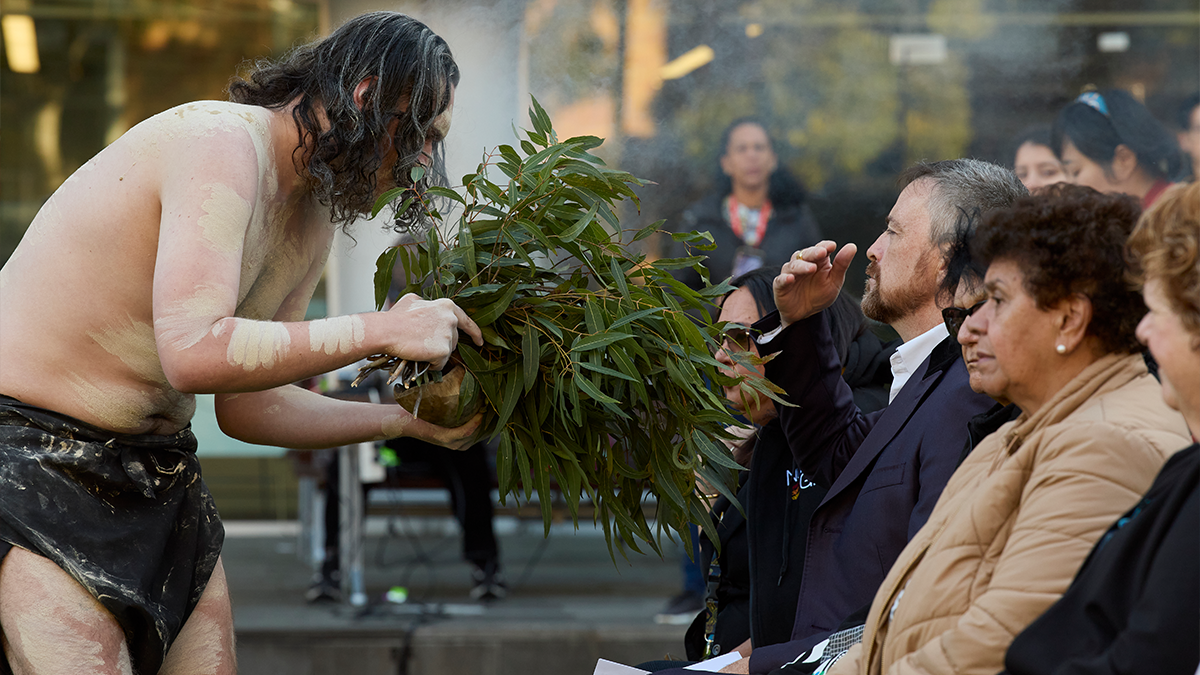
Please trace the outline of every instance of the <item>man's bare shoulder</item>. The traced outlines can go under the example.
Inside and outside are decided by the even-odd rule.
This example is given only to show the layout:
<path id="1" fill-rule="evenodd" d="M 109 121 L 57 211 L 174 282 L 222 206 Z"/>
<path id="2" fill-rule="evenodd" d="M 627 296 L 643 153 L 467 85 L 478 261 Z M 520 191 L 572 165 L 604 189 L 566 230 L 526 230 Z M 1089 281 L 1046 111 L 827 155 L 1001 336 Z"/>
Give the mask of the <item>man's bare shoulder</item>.
<path id="1" fill-rule="evenodd" d="M 180 197 L 183 191 L 190 191 L 194 186 L 216 181 L 234 188 L 246 198 L 254 201 L 272 198 L 277 184 L 276 154 L 273 144 L 273 122 L 279 113 L 260 107 L 220 101 L 199 101 L 171 108 L 138 124 L 116 143 L 122 146 L 118 151 L 132 159 L 144 159 L 148 169 L 153 166 L 153 175 L 144 175 L 139 183 L 153 189 L 165 201 Z"/>
<path id="2" fill-rule="evenodd" d="M 266 137 L 269 133 L 270 122 L 273 112 L 265 108 L 224 101 L 204 100 L 180 105 L 161 112 L 139 123 L 134 129 L 143 129 L 168 138 L 189 137 L 210 137 L 224 132 L 247 131 L 255 135 Z"/>
<path id="3" fill-rule="evenodd" d="M 199 101 L 174 107 L 151 117 L 134 126 L 111 146 L 118 154 L 128 154 L 131 158 L 155 165 L 159 175 L 165 176 L 174 167 L 184 171 L 194 170 L 199 162 L 206 159 L 214 161 L 228 171 L 241 164 L 257 167 L 259 176 L 269 169 L 272 156 L 272 135 L 271 124 L 274 113 L 264 108 L 220 101 Z"/>

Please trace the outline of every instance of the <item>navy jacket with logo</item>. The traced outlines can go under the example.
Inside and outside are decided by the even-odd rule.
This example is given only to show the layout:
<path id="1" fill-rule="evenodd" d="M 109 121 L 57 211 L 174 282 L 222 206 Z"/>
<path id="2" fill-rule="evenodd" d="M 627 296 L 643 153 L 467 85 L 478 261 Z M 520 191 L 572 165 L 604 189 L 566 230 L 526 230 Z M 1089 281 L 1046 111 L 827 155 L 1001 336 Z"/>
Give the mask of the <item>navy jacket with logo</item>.
<path id="1" fill-rule="evenodd" d="M 756 644 L 751 657 L 750 673 L 765 673 L 779 668 L 838 628 L 844 619 L 870 602 L 889 569 L 909 539 L 923 525 L 959 460 L 968 437 L 967 423 L 972 417 L 989 409 L 995 401 L 970 389 L 959 345 L 948 336 L 917 369 L 889 406 L 878 412 L 864 414 L 854 402 L 832 342 L 824 311 L 790 326 L 759 347 L 764 355 L 779 352 L 766 366 L 766 377 L 785 389 L 794 407 L 781 407 L 780 422 L 796 463 L 807 476 L 829 490 L 809 521 L 801 585 L 789 642 L 773 645 Z M 768 333 L 779 325 L 778 314 L 773 312 L 754 326 Z"/>

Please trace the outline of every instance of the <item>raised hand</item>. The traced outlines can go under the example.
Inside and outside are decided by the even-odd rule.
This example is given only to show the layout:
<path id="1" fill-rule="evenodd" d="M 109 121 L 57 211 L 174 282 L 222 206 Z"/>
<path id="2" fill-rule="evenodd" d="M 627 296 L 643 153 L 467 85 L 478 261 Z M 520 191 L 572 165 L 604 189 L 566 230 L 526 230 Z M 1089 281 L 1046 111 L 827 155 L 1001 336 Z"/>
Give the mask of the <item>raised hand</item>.
<path id="1" fill-rule="evenodd" d="M 857 250 L 854 243 L 847 244 L 838 252 L 836 242 L 826 240 L 805 249 L 795 252 L 789 261 L 782 266 L 780 273 L 773 282 L 774 296 L 783 327 L 808 317 L 826 308 L 834 302 L 844 283 L 846 272 Z"/>

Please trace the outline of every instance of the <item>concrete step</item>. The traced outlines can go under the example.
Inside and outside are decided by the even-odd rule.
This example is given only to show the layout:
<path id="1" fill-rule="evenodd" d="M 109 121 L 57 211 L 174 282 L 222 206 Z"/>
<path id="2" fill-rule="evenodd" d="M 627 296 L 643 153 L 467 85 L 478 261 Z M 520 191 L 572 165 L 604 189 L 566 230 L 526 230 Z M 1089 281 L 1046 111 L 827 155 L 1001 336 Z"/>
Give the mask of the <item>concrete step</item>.
<path id="1" fill-rule="evenodd" d="M 590 675 L 598 658 L 631 664 L 682 655 L 685 626 L 657 625 L 653 617 L 681 586 L 680 548 L 670 545 L 665 558 L 631 552 L 613 562 L 601 533 L 588 526 L 576 531 L 569 524 L 553 526 L 549 539 L 543 539 L 541 521 L 525 524 L 497 518 L 496 528 L 510 591 L 506 599 L 485 604 L 469 600 L 470 568 L 460 558 L 460 541 L 453 520 L 419 519 L 391 525 L 406 535 L 388 535 L 388 527 L 368 520 L 364 554 L 369 602 L 364 608 L 332 603 L 309 605 L 303 598 L 314 569 L 297 554 L 297 525 L 230 522 L 223 556 L 234 607 L 239 667 L 241 675 L 421 675 L 567 673 Z M 409 603 L 395 604 L 382 600 L 387 589 L 396 584 L 408 587 Z"/>

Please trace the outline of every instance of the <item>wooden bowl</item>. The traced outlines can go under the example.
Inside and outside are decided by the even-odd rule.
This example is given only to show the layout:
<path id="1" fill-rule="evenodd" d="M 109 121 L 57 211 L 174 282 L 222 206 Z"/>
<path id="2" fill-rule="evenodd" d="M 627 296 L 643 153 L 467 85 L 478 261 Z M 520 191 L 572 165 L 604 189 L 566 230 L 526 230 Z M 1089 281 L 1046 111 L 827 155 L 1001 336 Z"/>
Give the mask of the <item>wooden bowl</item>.
<path id="1" fill-rule="evenodd" d="M 395 399 L 403 408 L 411 413 L 415 410 L 417 418 L 441 427 L 452 428 L 460 426 L 472 418 L 481 408 L 482 402 L 474 377 L 461 365 L 456 365 L 453 369 L 443 375 L 441 381 L 405 388 L 398 384 L 394 386 L 393 394 Z"/>

